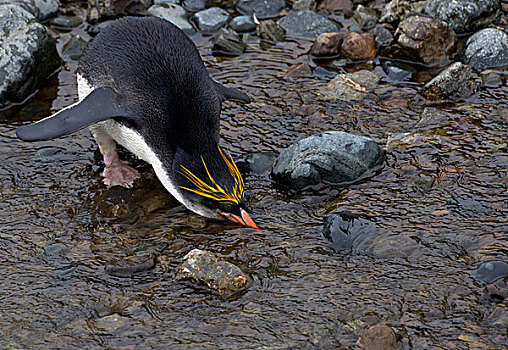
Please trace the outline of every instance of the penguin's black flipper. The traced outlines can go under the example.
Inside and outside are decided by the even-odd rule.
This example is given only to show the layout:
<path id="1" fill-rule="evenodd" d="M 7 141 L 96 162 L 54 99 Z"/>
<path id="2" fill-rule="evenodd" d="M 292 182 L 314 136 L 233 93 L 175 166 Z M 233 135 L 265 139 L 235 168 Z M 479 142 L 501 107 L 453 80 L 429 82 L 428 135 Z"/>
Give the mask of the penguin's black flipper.
<path id="1" fill-rule="evenodd" d="M 250 103 L 251 99 L 244 93 L 237 89 L 233 88 L 228 88 L 217 82 L 213 81 L 215 88 L 217 92 L 221 98 L 222 101 L 227 100 L 235 100 L 246 103 Z"/>
<path id="2" fill-rule="evenodd" d="M 80 102 L 74 104 L 49 117 L 35 123 L 18 128 L 16 131 L 18 138 L 25 141 L 33 141 L 53 139 L 81 129 L 94 123 L 115 117 L 126 116 L 126 101 L 110 87 L 103 87 L 94 90 Z"/>

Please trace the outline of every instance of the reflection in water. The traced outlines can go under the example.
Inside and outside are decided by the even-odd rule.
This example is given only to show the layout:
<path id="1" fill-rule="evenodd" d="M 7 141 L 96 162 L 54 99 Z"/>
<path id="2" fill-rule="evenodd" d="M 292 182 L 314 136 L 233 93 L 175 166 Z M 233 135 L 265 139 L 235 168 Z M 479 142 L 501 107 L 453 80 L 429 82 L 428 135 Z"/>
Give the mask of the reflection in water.
<path id="1" fill-rule="evenodd" d="M 284 73 L 289 65 L 303 61 L 310 44 L 290 41 L 265 49 L 250 45 L 245 55 L 229 60 L 212 57 L 210 37 L 195 37 L 213 79 L 247 92 L 254 101 L 249 105 L 225 103 L 222 121 L 222 146 L 236 156 L 251 152 L 279 151 L 301 137 L 332 129 L 368 136 L 384 146 L 390 137 L 386 165 L 379 175 L 341 191 L 325 187 L 300 196 L 276 188 L 266 173 L 244 176 L 251 210 L 263 232 L 258 234 L 232 224 L 204 219 L 182 208 L 159 184 L 148 165 L 130 158 L 143 175 L 132 191 L 121 188 L 105 189 L 100 174 L 103 166 L 87 129 L 61 139 L 27 144 L 15 139 L 14 128 L 72 103 L 77 99 L 74 77 L 76 62 L 71 62 L 28 103 L 0 113 L 1 190 L 0 197 L 1 335 L 20 348 L 103 348 L 142 345 L 146 348 L 166 348 L 186 344 L 198 348 L 310 348 L 328 348 L 354 345 L 362 330 L 383 320 L 396 329 L 402 342 L 420 348 L 435 346 L 445 348 L 461 334 L 482 347 L 495 347 L 507 341 L 506 335 L 484 320 L 493 306 L 480 298 L 481 287 L 471 278 L 471 269 L 479 262 L 508 256 L 507 166 L 506 87 L 480 92 L 475 103 L 463 103 L 428 109 L 425 113 L 440 113 L 441 117 L 427 122 L 419 120 L 425 107 L 412 101 L 417 89 L 414 85 L 383 86 L 383 95 L 357 103 L 327 102 L 319 94 L 330 77 L 287 78 Z M 210 250 L 239 266 L 255 280 L 247 292 L 233 300 L 223 300 L 205 288 L 173 279 L 173 270 L 193 247 Z M 323 221 L 329 214 L 339 212 L 354 213 L 373 221 L 379 229 L 367 255 L 345 255 L 321 235 Z M 162 253 L 164 263 L 151 270 L 125 278 L 108 275 L 103 267 L 123 259 Z"/>

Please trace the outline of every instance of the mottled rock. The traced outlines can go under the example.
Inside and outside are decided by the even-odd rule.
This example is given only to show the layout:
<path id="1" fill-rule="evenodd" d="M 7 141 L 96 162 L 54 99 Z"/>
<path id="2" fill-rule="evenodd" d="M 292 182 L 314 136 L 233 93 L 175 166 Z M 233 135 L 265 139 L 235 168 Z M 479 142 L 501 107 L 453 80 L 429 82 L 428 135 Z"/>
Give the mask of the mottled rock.
<path id="1" fill-rule="evenodd" d="M 59 17 L 52 18 L 49 23 L 53 26 L 57 27 L 61 29 L 70 29 L 78 26 L 82 24 L 82 19 L 76 16 L 57 16 Z"/>
<path id="2" fill-rule="evenodd" d="M 278 17 L 283 9 L 285 8 L 286 4 L 284 0 L 239 0 L 236 5 L 237 11 L 245 15 L 252 16 L 254 13 L 258 19 L 265 19 L 269 18 Z"/>
<path id="3" fill-rule="evenodd" d="M 382 63 L 383 69 L 387 75 L 387 80 L 391 82 L 396 82 L 410 80 L 416 74 L 416 70 L 412 67 L 408 65 L 396 62 L 386 61 Z"/>
<path id="4" fill-rule="evenodd" d="M 230 22 L 231 17 L 226 11 L 218 7 L 214 7 L 201 11 L 193 15 L 191 18 L 196 25 L 200 31 L 208 33 L 218 31 L 222 27 L 226 26 Z"/>
<path id="5" fill-rule="evenodd" d="M 274 21 L 272 20 L 267 20 L 259 23 L 257 30 L 257 34 L 260 38 L 274 42 L 280 42 L 284 40 L 285 34 L 285 30 Z"/>
<path id="6" fill-rule="evenodd" d="M 395 44 L 383 51 L 382 54 L 392 57 L 423 63 L 430 66 L 438 65 L 447 59 L 448 55 L 452 52 L 456 42 L 456 36 L 453 30 L 447 26 L 448 25 L 440 20 L 417 14 L 407 16 L 400 24 L 395 33 Z"/>
<path id="7" fill-rule="evenodd" d="M 318 57 L 324 57 L 335 56 L 339 54 L 340 50 L 343 40 L 346 35 L 346 32 L 337 32 L 333 33 L 323 33 L 318 36 L 312 46 L 310 52 L 311 55 Z"/>
<path id="8" fill-rule="evenodd" d="M 363 98 L 372 90 L 377 86 L 380 79 L 374 74 L 366 70 L 362 70 L 354 73 L 340 74 L 331 81 L 323 92 L 326 97 L 331 100 L 356 101 L 360 100 Z"/>
<path id="9" fill-rule="evenodd" d="M 272 166 L 276 158 L 275 154 L 271 152 L 260 152 L 258 153 L 252 153 L 244 155 L 240 157 L 236 160 L 236 164 L 241 172 L 245 174 L 250 173 L 261 174 L 271 169 Z"/>
<path id="10" fill-rule="evenodd" d="M 366 31 L 373 28 L 376 25 L 377 21 L 377 15 L 374 9 L 367 8 L 362 5 L 358 5 L 357 9 L 354 11 L 354 15 L 353 17 L 360 27 L 360 29 Z"/>
<path id="11" fill-rule="evenodd" d="M 490 261 L 482 263 L 473 273 L 473 277 L 480 282 L 489 284 L 498 280 L 508 277 L 508 263 L 504 261 Z"/>
<path id="12" fill-rule="evenodd" d="M 158 17 L 166 20 L 172 23 L 179 28 L 188 35 L 196 34 L 196 31 L 192 25 L 187 19 L 187 13 L 181 6 L 174 4 L 166 3 L 162 3 L 164 4 L 154 5 L 149 8 L 146 15 Z"/>
<path id="13" fill-rule="evenodd" d="M 457 33 L 464 33 L 471 32 L 484 27 L 491 23 L 499 13 L 500 9 L 499 0 L 458 0 L 454 1 L 444 0 L 428 0 L 423 12 L 445 22 Z"/>
<path id="14" fill-rule="evenodd" d="M 57 13 L 59 4 L 59 0 L 4 0 L 0 0 L 0 6 L 7 4 L 16 5 L 21 7 L 36 17 L 38 21 L 43 22 L 47 21 L 49 18 L 54 17 Z"/>
<path id="15" fill-rule="evenodd" d="M 289 77 L 301 77 L 308 76 L 312 75 L 312 70 L 308 63 L 304 62 L 302 63 L 298 63 L 291 66 L 287 69 L 286 74 Z"/>
<path id="16" fill-rule="evenodd" d="M 249 276 L 244 273 L 240 268 L 233 264 L 219 259 L 216 255 L 210 252 L 197 249 L 194 249 L 186 255 L 182 264 L 178 267 L 177 272 L 176 279 L 179 280 L 183 279 L 187 280 L 189 279 L 197 283 L 201 283 L 216 291 L 224 297 L 228 297 L 247 288 L 251 280 Z"/>
<path id="17" fill-rule="evenodd" d="M 398 349 L 396 336 L 392 328 L 383 324 L 379 324 L 369 328 L 361 337 L 358 342 L 359 347 L 364 350 L 396 350 Z"/>
<path id="18" fill-rule="evenodd" d="M 194 12 L 202 11 L 202 10 L 206 9 L 206 7 L 210 5 L 210 1 L 208 0 L 183 0 L 182 5 L 187 11 Z"/>
<path id="19" fill-rule="evenodd" d="M 338 32 L 339 30 L 336 24 L 312 11 L 292 11 L 285 17 L 284 17 L 277 22 L 286 32 L 289 35 L 300 38 L 315 39 L 319 34 L 327 32 Z"/>
<path id="20" fill-rule="evenodd" d="M 317 5 L 315 0 L 298 0 L 293 4 L 292 8 L 297 11 L 304 10 L 309 10 L 313 11 L 315 10 Z"/>
<path id="21" fill-rule="evenodd" d="M 418 93 L 427 99 L 427 100 L 438 101 L 450 100 L 457 101 L 468 97 L 475 93 L 480 86 L 480 82 L 476 79 L 473 76 L 472 68 L 459 62 L 456 62 L 426 84 Z"/>
<path id="22" fill-rule="evenodd" d="M 147 9 L 153 4 L 153 0 L 88 0 L 87 18 L 90 23 L 94 23 L 100 20 L 107 18 L 129 15 L 135 15 L 144 14 Z"/>
<path id="23" fill-rule="evenodd" d="M 379 20 L 380 23 L 388 23 L 396 25 L 406 16 L 406 14 L 410 12 L 412 8 L 410 3 L 408 1 L 400 0 L 393 0 L 384 6 L 384 7 Z"/>
<path id="24" fill-rule="evenodd" d="M 381 164 L 384 159 L 383 153 L 377 144 L 369 138 L 336 131 L 329 131 L 316 135 L 310 136 L 295 143 L 281 152 L 272 169 L 272 178 L 279 183 L 295 190 L 301 190 L 308 186 L 324 182 L 336 185 L 342 185 L 350 183 L 356 180 L 367 171 Z"/>
<path id="25" fill-rule="evenodd" d="M 221 28 L 218 33 L 215 37 L 213 41 L 212 50 L 215 53 L 229 55 L 234 56 L 241 55 L 245 51 L 246 45 L 237 33 L 231 29 Z"/>
<path id="26" fill-rule="evenodd" d="M 19 6 L 15 5 L 0 5 L 0 50 L 0 108 L 4 107 L 8 102 L 21 102 L 41 86 L 44 82 L 61 64 L 61 60 L 58 55 L 55 42 L 48 30 L 42 25 L 36 22 L 34 16 Z"/>
<path id="27" fill-rule="evenodd" d="M 497 29 L 489 28 L 480 31 L 471 36 L 466 42 L 462 56 L 462 62 L 466 63 L 478 70 L 482 70 L 488 68 L 500 67 L 508 65 L 508 34 Z"/>
<path id="28" fill-rule="evenodd" d="M 353 3 L 349 0 L 325 0 L 320 3 L 319 8 L 326 11 L 331 13 L 338 12 L 351 11 L 353 6 Z"/>
<path id="29" fill-rule="evenodd" d="M 366 33 L 360 34 L 353 32 L 346 35 L 343 40 L 341 47 L 341 54 L 342 56 L 352 60 L 364 60 L 374 58 L 376 55 L 374 35 L 370 33 Z"/>
<path id="30" fill-rule="evenodd" d="M 257 25 L 253 18 L 249 16 L 240 16 L 233 18 L 229 24 L 231 28 L 237 32 L 242 33 L 251 32 L 255 30 L 256 30 Z"/>
<path id="31" fill-rule="evenodd" d="M 325 221 L 323 231 L 323 236 L 327 239 L 334 243 L 337 248 L 341 250 L 351 251 L 354 245 L 354 241 L 361 236 L 371 236 L 376 234 L 378 230 L 375 224 L 368 220 L 352 214 L 343 212 L 345 213 L 338 213 L 330 215 Z"/>
<path id="32" fill-rule="evenodd" d="M 369 34 L 370 33 L 375 35 L 376 48 L 385 47 L 391 44 L 394 38 L 392 34 L 386 27 L 382 26 L 379 26 L 369 30 Z"/>

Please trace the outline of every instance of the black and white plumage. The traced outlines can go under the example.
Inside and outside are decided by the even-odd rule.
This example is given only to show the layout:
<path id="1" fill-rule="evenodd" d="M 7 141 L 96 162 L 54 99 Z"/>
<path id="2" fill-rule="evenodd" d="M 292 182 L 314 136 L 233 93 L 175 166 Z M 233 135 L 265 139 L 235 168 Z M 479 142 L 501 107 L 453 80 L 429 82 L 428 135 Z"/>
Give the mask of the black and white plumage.
<path id="1" fill-rule="evenodd" d="M 139 174 L 117 156 L 116 143 L 120 144 L 139 157 L 152 165 L 157 176 L 168 191 L 179 201 L 192 211 L 204 216 L 214 218 L 225 218 L 253 227 L 257 227 L 244 209 L 243 181 L 237 172 L 233 161 L 229 162 L 219 147 L 219 120 L 222 101 L 230 98 L 249 103 L 249 98 L 238 90 L 225 87 L 211 79 L 193 42 L 179 29 L 167 21 L 154 17 L 140 18 L 128 17 L 119 20 L 102 30 L 84 50 L 77 74 L 79 101 L 51 116 L 36 123 L 19 128 L 16 133 L 20 139 L 30 141 L 55 138 L 88 126 L 97 142 L 105 161 L 104 181 L 108 186 L 119 185 L 130 187 Z M 202 182 L 197 184 L 182 173 L 184 168 Z M 225 197 L 216 196 L 221 191 L 227 194 L 235 192 L 235 196 Z M 203 188 L 195 190 L 196 186 L 201 184 Z"/>

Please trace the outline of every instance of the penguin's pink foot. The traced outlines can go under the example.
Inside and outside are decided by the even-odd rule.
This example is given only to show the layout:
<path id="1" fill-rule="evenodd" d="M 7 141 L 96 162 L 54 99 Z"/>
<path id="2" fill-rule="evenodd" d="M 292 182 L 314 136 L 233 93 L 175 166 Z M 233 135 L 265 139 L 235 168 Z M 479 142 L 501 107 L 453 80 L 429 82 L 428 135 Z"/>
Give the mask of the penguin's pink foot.
<path id="1" fill-rule="evenodd" d="M 104 161 L 106 165 L 103 174 L 104 178 L 103 182 L 109 187 L 116 186 L 122 186 L 128 188 L 132 188 L 134 180 L 139 179 L 140 175 L 138 171 L 134 169 L 129 166 L 127 161 L 123 161 L 119 159 L 118 155 L 115 151 L 114 153 L 104 154 Z"/>

